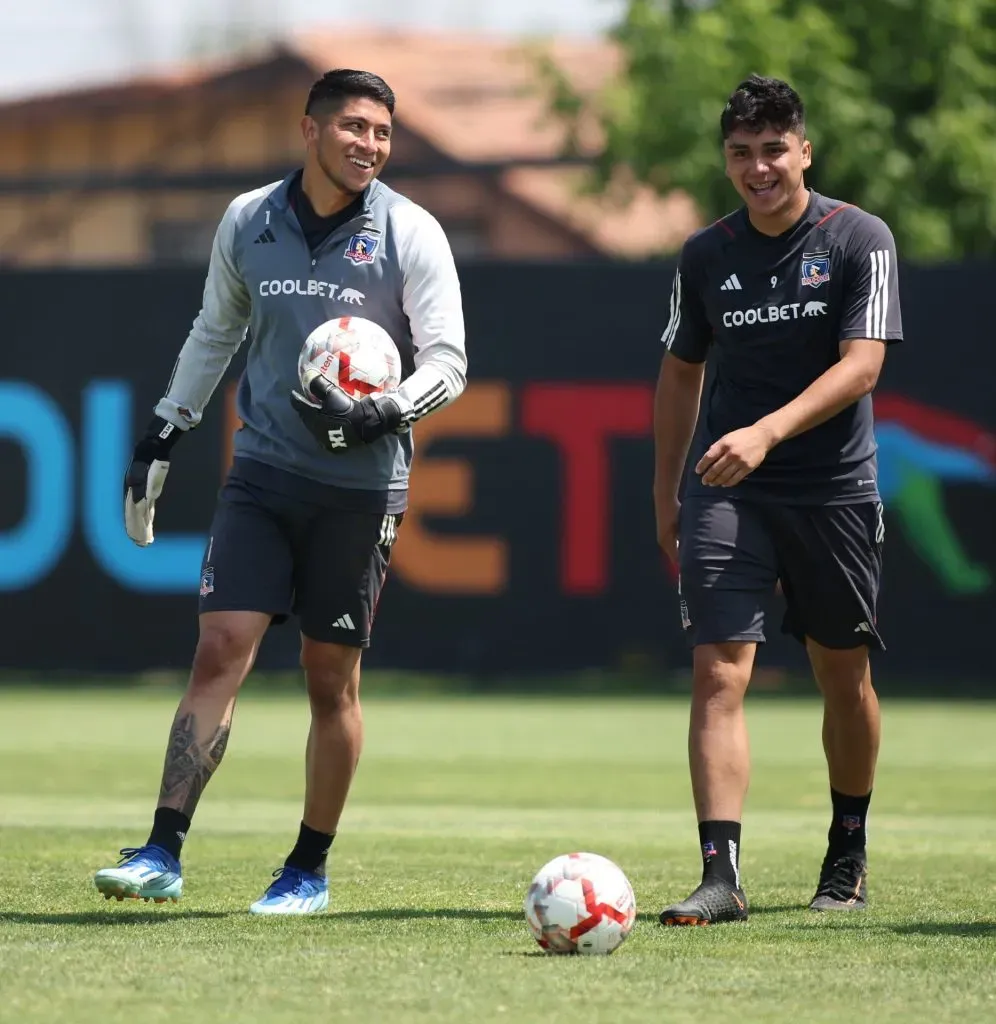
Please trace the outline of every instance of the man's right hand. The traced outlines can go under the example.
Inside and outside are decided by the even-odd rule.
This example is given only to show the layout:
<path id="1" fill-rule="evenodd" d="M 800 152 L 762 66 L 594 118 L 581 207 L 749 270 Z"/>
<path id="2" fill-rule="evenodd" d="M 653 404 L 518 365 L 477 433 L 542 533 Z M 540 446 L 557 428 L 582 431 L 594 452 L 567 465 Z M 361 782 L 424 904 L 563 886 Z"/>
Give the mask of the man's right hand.
<path id="1" fill-rule="evenodd" d="M 657 538 L 659 545 L 674 567 L 678 567 L 678 534 L 680 503 L 675 497 L 668 495 L 661 495 L 655 491 L 654 498 L 656 518 Z"/>
<path id="2" fill-rule="evenodd" d="M 146 546 L 154 542 L 153 524 L 155 504 L 162 491 L 169 468 L 170 451 L 183 432 L 165 420 L 155 416 L 145 434 L 136 445 L 124 479 L 124 514 L 126 531 L 130 539 L 139 546 Z"/>

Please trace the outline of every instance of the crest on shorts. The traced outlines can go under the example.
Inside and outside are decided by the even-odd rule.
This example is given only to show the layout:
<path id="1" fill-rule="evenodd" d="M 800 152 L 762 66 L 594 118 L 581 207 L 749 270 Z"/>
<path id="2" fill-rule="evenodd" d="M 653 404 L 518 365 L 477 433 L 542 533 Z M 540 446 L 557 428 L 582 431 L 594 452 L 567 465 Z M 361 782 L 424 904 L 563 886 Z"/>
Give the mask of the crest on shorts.
<path id="1" fill-rule="evenodd" d="M 204 597 L 214 592 L 214 567 L 209 565 L 204 568 L 201 577 L 199 592 L 200 596 Z"/>
<path id="2" fill-rule="evenodd" d="M 343 257 L 356 265 L 373 262 L 374 255 L 379 245 L 380 239 L 377 235 L 367 232 L 360 232 L 350 237 Z"/>
<path id="3" fill-rule="evenodd" d="M 818 287 L 830 280 L 830 251 L 822 251 L 811 253 L 802 253 L 801 282 L 802 286 Z"/>

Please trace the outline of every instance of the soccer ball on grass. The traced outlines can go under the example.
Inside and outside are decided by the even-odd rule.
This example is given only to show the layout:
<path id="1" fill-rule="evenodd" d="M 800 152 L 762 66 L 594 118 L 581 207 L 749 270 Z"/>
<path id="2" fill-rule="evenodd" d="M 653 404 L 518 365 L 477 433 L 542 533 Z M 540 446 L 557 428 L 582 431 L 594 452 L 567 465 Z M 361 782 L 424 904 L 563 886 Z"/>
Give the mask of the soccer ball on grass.
<path id="1" fill-rule="evenodd" d="M 552 954 L 572 954 L 607 955 L 619 947 L 629 934 L 635 921 L 636 907 L 633 890 L 625 874 L 611 860 L 593 853 L 579 852 L 558 856 L 543 866 L 535 876 L 526 895 L 524 909 L 527 922 L 539 945 Z"/>

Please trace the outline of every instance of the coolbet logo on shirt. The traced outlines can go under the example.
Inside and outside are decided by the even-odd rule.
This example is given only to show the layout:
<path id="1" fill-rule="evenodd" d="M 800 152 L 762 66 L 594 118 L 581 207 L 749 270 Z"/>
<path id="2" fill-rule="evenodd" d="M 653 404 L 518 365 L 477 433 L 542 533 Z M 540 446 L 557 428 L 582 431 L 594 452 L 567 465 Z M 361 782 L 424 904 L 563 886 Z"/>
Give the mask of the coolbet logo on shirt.
<path id="1" fill-rule="evenodd" d="M 355 264 L 368 263 L 373 262 L 374 254 L 379 244 L 379 237 L 366 232 L 353 235 L 350 239 L 345 250 L 344 257 Z"/>
<path id="2" fill-rule="evenodd" d="M 345 303 L 363 305 L 365 294 L 353 288 L 342 288 L 341 284 L 313 279 L 305 281 L 287 279 L 283 280 L 262 281 L 259 285 L 259 293 L 261 297 L 283 295 L 318 296 L 331 299 L 337 298 Z"/>
<path id="3" fill-rule="evenodd" d="M 805 286 L 817 287 L 830 281 L 830 255 L 828 251 L 802 254 L 802 270 L 801 283 Z"/>
<path id="4" fill-rule="evenodd" d="M 822 302 L 807 302 L 801 315 L 800 311 L 801 303 L 796 302 L 777 306 L 772 305 L 749 309 L 728 311 L 723 314 L 723 324 L 727 327 L 733 327 L 798 319 L 800 315 L 805 317 L 822 316 L 826 315 L 827 304 Z"/>

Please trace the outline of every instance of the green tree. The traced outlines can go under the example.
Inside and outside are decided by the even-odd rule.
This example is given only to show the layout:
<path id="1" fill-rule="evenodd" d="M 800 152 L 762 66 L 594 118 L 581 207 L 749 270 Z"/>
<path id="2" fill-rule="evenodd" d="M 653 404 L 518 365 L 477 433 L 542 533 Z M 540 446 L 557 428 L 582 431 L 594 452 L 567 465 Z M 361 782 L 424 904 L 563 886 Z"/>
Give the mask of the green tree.
<path id="1" fill-rule="evenodd" d="M 604 132 L 604 146 L 597 160 L 594 188 L 604 191 L 622 167 L 660 191 L 681 187 L 697 200 L 706 219 L 721 216 L 735 205 L 735 196 L 723 173 L 718 124 L 724 102 L 736 84 L 752 72 L 785 78 L 800 92 L 807 106 L 808 133 L 814 144 L 814 164 L 806 180 L 820 191 L 856 204 L 887 219 L 904 258 L 932 261 L 996 254 L 996 4 L 991 0 L 822 0 L 630 0 L 627 12 L 611 34 L 623 51 L 623 73 L 593 103 L 582 101 L 550 64 L 547 68 L 553 107 L 574 129 L 594 113 Z"/>

